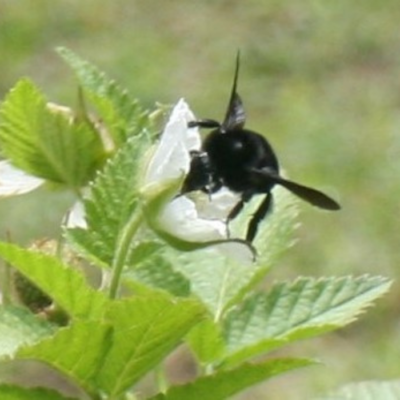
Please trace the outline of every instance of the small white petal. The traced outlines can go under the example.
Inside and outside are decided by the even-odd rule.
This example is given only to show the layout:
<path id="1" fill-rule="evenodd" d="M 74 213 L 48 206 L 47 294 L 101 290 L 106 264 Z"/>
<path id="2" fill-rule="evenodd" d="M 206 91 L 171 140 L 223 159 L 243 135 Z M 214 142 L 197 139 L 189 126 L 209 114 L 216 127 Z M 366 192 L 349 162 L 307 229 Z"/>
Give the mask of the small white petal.
<path id="1" fill-rule="evenodd" d="M 7 161 L 3 160 L 4 161 L 0 161 L 0 197 L 5 197 L 23 194 L 34 190 L 46 182 L 43 179 L 32 176 L 17 168 Z"/>
<path id="2" fill-rule="evenodd" d="M 199 218 L 194 202 L 186 197 L 181 196 L 166 205 L 159 217 L 159 222 L 165 231 L 180 239 L 190 242 L 205 242 L 215 240 L 227 239 L 227 233 L 226 224 L 220 220 L 212 220 Z"/>
<path id="3" fill-rule="evenodd" d="M 87 223 L 85 217 L 85 211 L 83 203 L 79 201 L 77 201 L 73 206 L 65 217 L 65 224 L 67 228 L 80 228 L 87 229 Z"/>
<path id="4" fill-rule="evenodd" d="M 201 145 L 201 139 L 197 128 L 188 128 L 188 122 L 195 119 L 186 102 L 182 98 L 174 108 L 163 132 L 161 136 L 160 142 L 148 167 L 145 182 L 150 183 L 171 179 L 176 179 L 188 172 L 190 164 L 190 151 L 199 149 Z"/>
<path id="5" fill-rule="evenodd" d="M 196 200 L 196 204 L 199 214 L 203 218 L 213 218 L 225 220 L 229 213 L 238 202 L 240 200 L 240 196 L 237 194 L 224 187 L 217 192 L 209 196 L 204 194 L 200 196 Z"/>

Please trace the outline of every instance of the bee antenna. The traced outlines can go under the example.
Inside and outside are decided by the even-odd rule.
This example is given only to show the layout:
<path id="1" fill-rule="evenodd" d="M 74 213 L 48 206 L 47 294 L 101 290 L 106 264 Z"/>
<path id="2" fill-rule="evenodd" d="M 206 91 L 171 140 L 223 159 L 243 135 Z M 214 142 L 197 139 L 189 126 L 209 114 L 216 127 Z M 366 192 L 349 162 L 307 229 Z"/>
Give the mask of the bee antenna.
<path id="1" fill-rule="evenodd" d="M 237 95 L 237 90 L 239 73 L 240 69 L 240 49 L 237 50 L 236 59 L 235 68 L 233 84 L 230 97 L 229 104 L 230 105 L 232 105 L 234 102 Z M 229 109 L 228 112 L 230 111 Z"/>
<path id="2" fill-rule="evenodd" d="M 237 91 L 238 80 L 240 67 L 240 50 L 238 50 L 236 57 L 235 71 L 233 83 L 229 102 L 224 121 L 222 125 L 222 131 L 227 132 L 232 129 L 239 129 L 244 127 L 245 121 L 245 113 L 243 105 L 240 97 Z"/>

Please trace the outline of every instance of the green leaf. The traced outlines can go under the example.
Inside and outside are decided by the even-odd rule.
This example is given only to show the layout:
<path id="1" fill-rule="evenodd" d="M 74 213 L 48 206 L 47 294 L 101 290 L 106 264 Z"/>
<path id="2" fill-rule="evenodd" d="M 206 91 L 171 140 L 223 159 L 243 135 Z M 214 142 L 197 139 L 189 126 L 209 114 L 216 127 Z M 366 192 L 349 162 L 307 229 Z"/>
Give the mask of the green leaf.
<path id="1" fill-rule="evenodd" d="M 93 289 L 86 283 L 82 273 L 72 267 L 67 266 L 55 257 L 46 254 L 24 249 L 12 244 L 0 242 L 0 256 L 25 276 L 40 289 L 47 294 L 66 312 L 72 317 L 91 318 L 98 318 L 103 314 L 103 310 L 107 299 L 99 292 Z"/>
<path id="2" fill-rule="evenodd" d="M 225 344 L 220 325 L 219 325 L 209 318 L 203 321 L 192 329 L 186 338 L 186 340 L 200 362 L 204 364 L 211 363 L 219 359 L 224 354 L 225 348 Z"/>
<path id="3" fill-rule="evenodd" d="M 66 234 L 79 249 L 89 258 L 101 265 L 106 266 L 111 265 L 122 235 L 133 213 L 138 207 L 139 198 L 138 191 L 140 186 L 142 157 L 149 144 L 144 136 L 137 136 L 132 138 L 109 160 L 92 185 L 90 194 L 84 201 L 88 229 L 77 228 L 67 229 Z M 132 248 L 137 244 L 132 240 Z"/>
<path id="4" fill-rule="evenodd" d="M 52 335 L 56 328 L 46 321 L 39 318 L 24 308 L 9 306 L 0 307 L 0 357 L 11 356 L 22 346 L 35 343 L 48 336 Z"/>
<path id="5" fill-rule="evenodd" d="M 214 374 L 202 377 L 190 383 L 184 385 L 171 387 L 166 394 L 160 394 L 150 399 L 153 400 L 205 400 L 225 400 L 249 387 L 280 374 L 299 368 L 312 365 L 312 361 L 301 359 L 279 359 L 257 364 L 244 364 L 235 369 L 227 371 L 221 371 Z"/>
<path id="6" fill-rule="evenodd" d="M 102 163 L 105 155 L 103 145 L 99 134 L 86 118 L 81 119 L 66 115 L 65 111 L 58 111 L 50 109 L 44 96 L 34 84 L 27 79 L 22 79 L 8 94 L 0 109 L 0 139 L 3 155 L 11 160 L 14 165 L 30 174 L 53 182 L 65 184 L 76 190 L 85 185 L 93 176 L 95 172 Z"/>
<path id="7" fill-rule="evenodd" d="M 9 385 L 0 385 L 0 398 L 3 400 L 75 400 L 70 397 L 66 397 L 57 392 L 53 390 L 42 388 L 25 388 L 17 386 Z"/>
<path id="8" fill-rule="evenodd" d="M 211 313 L 216 321 L 220 320 L 231 301 L 237 297 L 238 293 L 253 275 L 253 269 L 255 266 L 243 263 L 234 258 L 229 256 L 229 250 L 225 253 L 222 247 L 216 246 L 199 250 L 195 252 L 179 254 L 173 267 L 182 274 L 190 283 L 192 293 L 200 299 Z"/>
<path id="9" fill-rule="evenodd" d="M 55 335 L 34 345 L 22 348 L 16 356 L 21 359 L 32 359 L 42 361 L 54 367 L 69 377 L 90 394 L 100 390 L 114 396 L 120 395 L 163 360 L 173 349 L 179 345 L 189 330 L 203 318 L 203 309 L 199 304 L 191 300 L 175 300 L 154 292 L 150 297 L 142 297 L 110 302 L 102 320 L 92 321 L 77 320 L 67 327 L 59 329 Z"/>
<path id="10" fill-rule="evenodd" d="M 203 309 L 196 303 L 191 300 L 172 300 L 163 295 L 153 293 L 152 297 L 138 298 L 118 302 L 109 309 L 108 317 L 114 327 L 113 345 L 99 373 L 97 381 L 101 388 L 112 397 L 121 394 L 157 365 L 175 348 L 179 345 L 189 330 L 200 321 L 203 316 Z"/>
<path id="11" fill-rule="evenodd" d="M 141 243 L 133 249 L 129 264 L 130 268 L 127 268 L 124 274 L 124 277 L 134 289 L 136 293 L 146 290 L 144 286 L 161 289 L 166 291 L 176 296 L 190 296 L 190 283 L 179 273 L 175 271 L 172 264 L 165 256 L 165 245 L 155 241 L 149 241 Z"/>
<path id="12" fill-rule="evenodd" d="M 344 386 L 331 394 L 317 399 L 320 400 L 400 400 L 400 380 L 394 380 L 392 381 L 368 381 L 356 383 L 352 383 Z"/>
<path id="13" fill-rule="evenodd" d="M 148 128 L 150 124 L 148 113 L 143 111 L 137 100 L 132 99 L 126 90 L 118 86 L 115 81 L 109 78 L 95 66 L 84 60 L 67 48 L 59 47 L 57 51 L 76 73 L 78 79 L 86 94 L 95 106 L 113 139 L 114 142 L 118 148 L 128 137 L 136 135 L 142 132 L 144 128 Z"/>
<path id="14" fill-rule="evenodd" d="M 263 274 L 275 264 L 277 258 L 286 250 L 294 244 L 293 234 L 299 225 L 298 220 L 298 199 L 284 188 L 278 186 L 273 188 L 272 192 L 274 197 L 273 209 L 260 224 L 258 233 L 254 241 L 254 245 L 258 252 L 257 261 L 257 270 L 261 270 L 260 273 Z M 244 237 L 246 232 L 248 223 L 258 207 L 264 196 L 260 195 L 255 197 L 245 208 L 238 218 L 231 223 L 231 235 L 235 234 L 240 237 Z M 256 276 L 257 283 L 259 278 Z"/>
<path id="15" fill-rule="evenodd" d="M 293 196 L 278 187 L 276 193 L 276 206 L 273 212 L 260 227 L 260 234 L 255 243 L 257 251 L 256 261 L 250 265 L 242 260 L 235 247 L 230 247 L 229 242 L 224 245 L 206 249 L 196 252 L 179 255 L 174 263 L 174 268 L 181 273 L 191 282 L 192 292 L 202 300 L 216 320 L 220 320 L 228 308 L 241 300 L 243 296 L 263 279 L 280 253 L 291 244 L 290 237 L 296 226 L 295 221 L 297 214 Z M 231 227 L 231 237 L 243 236 L 243 232 L 237 233 L 240 227 L 247 226 L 250 216 L 257 204 L 257 202 L 245 211 Z"/>
<path id="16" fill-rule="evenodd" d="M 23 348 L 17 353 L 17 359 L 31 359 L 41 361 L 55 368 L 70 378 L 81 388 L 91 394 L 95 393 L 99 390 L 96 380 L 98 369 L 102 366 L 110 347 L 113 345 L 113 330 L 111 326 L 105 323 L 98 321 L 86 321 L 78 320 L 67 327 L 59 329 L 57 333 L 52 337 L 44 340 L 34 345 Z"/>
<path id="17" fill-rule="evenodd" d="M 263 353 L 283 344 L 318 335 L 344 326 L 356 320 L 358 316 L 378 298 L 388 291 L 391 281 L 386 278 L 380 277 L 361 276 L 357 278 L 352 277 L 315 279 L 311 278 L 301 278 L 292 283 L 283 283 L 275 284 L 269 293 L 253 293 L 246 298 L 241 305 L 233 309 L 228 313 L 224 322 L 224 330 L 227 343 L 227 354 L 223 365 L 230 365 Z"/>

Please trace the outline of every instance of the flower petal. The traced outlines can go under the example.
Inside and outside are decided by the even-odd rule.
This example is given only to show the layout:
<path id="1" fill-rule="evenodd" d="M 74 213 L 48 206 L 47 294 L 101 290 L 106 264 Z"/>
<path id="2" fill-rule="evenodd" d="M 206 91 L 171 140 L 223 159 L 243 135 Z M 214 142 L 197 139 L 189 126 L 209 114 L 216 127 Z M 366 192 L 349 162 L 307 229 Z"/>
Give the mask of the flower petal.
<path id="1" fill-rule="evenodd" d="M 240 200 L 240 196 L 227 188 L 223 187 L 217 192 L 210 195 L 203 194 L 199 194 L 196 198 L 196 206 L 200 217 L 210 219 L 210 218 L 226 220 L 229 213 L 233 208 Z"/>
<path id="2" fill-rule="evenodd" d="M 212 220 L 199 218 L 196 208 L 195 203 L 187 197 L 182 196 L 175 199 L 166 205 L 159 216 L 158 221 L 163 230 L 172 235 L 187 242 L 207 242 L 216 240 L 227 239 L 227 231 L 226 224 L 220 220 Z"/>
<path id="3" fill-rule="evenodd" d="M 0 197 L 6 197 L 18 195 L 22 194 L 27 193 L 34 190 L 46 182 L 44 180 L 25 173 L 25 172 L 15 167 L 9 162 L 6 160 L 2 160 L 4 161 L 0 161 Z"/>
<path id="4" fill-rule="evenodd" d="M 190 164 L 190 156 L 189 152 L 200 148 L 201 144 L 200 136 L 197 128 L 188 128 L 188 122 L 196 119 L 185 101 L 181 99 L 174 108 L 163 132 L 161 136 L 160 142 L 153 157 L 148 167 L 146 176 L 145 183 L 155 183 L 159 181 L 178 178 L 189 171 Z"/>

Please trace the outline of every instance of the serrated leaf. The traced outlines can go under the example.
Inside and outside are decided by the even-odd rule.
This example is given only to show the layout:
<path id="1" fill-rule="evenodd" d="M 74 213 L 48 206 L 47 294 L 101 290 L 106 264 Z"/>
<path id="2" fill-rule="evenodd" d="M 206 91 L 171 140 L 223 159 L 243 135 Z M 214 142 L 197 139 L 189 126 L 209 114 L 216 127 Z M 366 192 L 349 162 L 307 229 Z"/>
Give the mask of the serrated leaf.
<path id="1" fill-rule="evenodd" d="M 206 306 L 216 320 L 220 319 L 229 303 L 233 300 L 246 282 L 246 278 L 251 279 L 253 266 L 248 264 L 239 262 L 215 246 L 215 247 L 202 249 L 196 252 L 179 254 L 173 267 L 178 271 L 190 282 L 192 293 L 198 297 Z"/>
<path id="2" fill-rule="evenodd" d="M 64 396 L 57 392 L 53 390 L 42 388 L 25 388 L 18 386 L 3 384 L 5 385 L 0 385 L 0 398 L 3 400 L 74 400 L 74 398 Z"/>
<path id="3" fill-rule="evenodd" d="M 392 381 L 368 381 L 356 383 L 352 383 L 344 386 L 331 394 L 323 397 L 318 398 L 318 400 L 400 400 L 400 380 L 394 380 Z"/>
<path id="4" fill-rule="evenodd" d="M 157 365 L 168 354 L 179 344 L 190 329 L 202 318 L 203 310 L 198 304 L 190 300 L 172 300 L 163 295 L 154 294 L 150 297 L 140 298 L 118 302 L 109 309 L 108 317 L 114 327 L 113 345 L 110 350 L 97 378 L 98 385 L 112 397 L 121 394 Z"/>
<path id="5" fill-rule="evenodd" d="M 84 89 L 86 94 L 97 109 L 103 121 L 107 127 L 117 147 L 119 147 L 128 137 L 133 136 L 142 132 L 144 128 L 149 127 L 149 122 L 148 113 L 144 112 L 137 101 L 131 98 L 126 90 L 118 86 L 115 81 L 109 78 L 95 66 L 84 60 L 67 48 L 60 48 L 57 51 L 75 72 L 81 85 Z"/>
<path id="6" fill-rule="evenodd" d="M 278 359 L 257 364 L 244 364 L 232 370 L 218 372 L 214 374 L 202 377 L 192 382 L 185 385 L 171 387 L 166 394 L 160 394 L 150 399 L 153 400 L 205 400 L 225 400 L 249 387 L 280 374 L 299 368 L 312 365 L 312 361 L 301 359 Z"/>
<path id="7" fill-rule="evenodd" d="M 39 252 L 24 249 L 12 244 L 0 242 L 0 256 L 25 276 L 33 283 L 50 297 L 66 312 L 72 317 L 95 318 L 99 318 L 103 313 L 105 305 L 107 300 L 105 296 L 90 287 L 86 282 L 82 274 L 76 269 L 65 265 L 55 257 Z"/>
<path id="8" fill-rule="evenodd" d="M 95 380 L 99 369 L 102 365 L 110 348 L 113 344 L 113 330 L 110 325 L 99 321 L 86 321 L 78 320 L 67 327 L 59 329 L 57 333 L 51 338 L 43 340 L 37 344 L 23 348 L 17 353 L 17 359 L 31 359 L 41 361 L 55 368 L 73 380 L 80 387 L 89 393 L 94 393 L 98 392 L 98 387 Z"/>
<path id="9" fill-rule="evenodd" d="M 297 214 L 293 196 L 277 187 L 276 206 L 272 215 L 267 217 L 260 229 L 260 238 L 266 241 L 260 244 L 257 240 L 256 244 L 257 254 L 255 262 L 250 265 L 236 252 L 235 248 L 229 248 L 229 243 L 219 248 L 209 248 L 201 251 L 188 254 L 180 254 L 173 267 L 182 273 L 191 283 L 192 291 L 204 302 L 215 318 L 220 319 L 226 310 L 233 304 L 237 303 L 248 291 L 262 280 L 280 253 L 291 244 L 291 235 L 296 227 L 295 221 Z M 250 217 L 249 214 L 257 204 L 255 204 L 232 225 L 231 237 L 236 237 L 239 227 L 247 226 Z"/>
<path id="10" fill-rule="evenodd" d="M 3 155 L 9 159 L 16 166 L 29 174 L 54 182 L 64 184 L 74 189 L 78 189 L 85 185 L 93 176 L 96 170 L 104 160 L 104 148 L 99 134 L 87 120 L 71 119 L 71 115 L 67 116 L 61 112 L 51 111 L 44 96 L 34 84 L 27 79 L 22 79 L 8 94 L 0 109 L 0 139 Z"/>
<path id="11" fill-rule="evenodd" d="M 76 246 L 90 258 L 105 266 L 111 265 L 121 236 L 131 216 L 138 206 L 138 195 L 142 158 L 146 148 L 149 144 L 144 136 L 138 136 L 130 139 L 106 164 L 104 168 L 98 175 L 91 187 L 91 192 L 84 202 L 88 229 L 76 228 L 68 229 L 66 233 Z M 132 240 L 132 246 L 136 245 Z"/>
<path id="12" fill-rule="evenodd" d="M 186 334 L 202 317 L 203 310 L 198 304 L 190 300 L 172 300 L 164 295 L 154 293 L 149 297 L 128 299 L 110 303 L 103 322 L 99 321 L 86 321 L 78 320 L 66 328 L 61 328 L 53 337 L 43 340 L 40 343 L 21 349 L 16 356 L 21 359 L 33 359 L 45 362 L 62 372 L 89 393 L 95 393 L 101 390 L 113 396 L 117 396 L 122 393 L 153 368 L 180 343 Z"/>
<path id="13" fill-rule="evenodd" d="M 133 265 L 140 265 L 147 262 L 148 259 L 162 254 L 165 248 L 164 244 L 154 240 L 148 240 L 146 241 L 144 240 L 138 244 L 133 250 L 131 256 L 130 263 Z"/>
<path id="14" fill-rule="evenodd" d="M 22 346 L 35 343 L 48 336 L 52 335 L 55 331 L 55 327 L 46 321 L 39 318 L 24 308 L 9 306 L 0 307 L 0 357 L 11 356 Z"/>
<path id="15" fill-rule="evenodd" d="M 245 299 L 243 303 L 229 312 L 224 321 L 224 329 L 227 346 L 227 354 L 223 365 L 229 365 L 260 354 L 283 344 L 318 335 L 344 326 L 354 321 L 375 300 L 388 291 L 391 281 L 386 278 L 378 277 L 362 276 L 357 278 L 352 277 L 315 279 L 311 278 L 300 278 L 293 283 L 283 283 L 275 284 L 269 293 L 253 293 Z"/>
<path id="16" fill-rule="evenodd" d="M 134 289 L 136 293 L 146 289 L 143 286 L 161 289 L 166 291 L 176 296 L 190 296 L 190 283 L 179 273 L 175 271 L 172 264 L 168 261 L 164 255 L 165 251 L 165 245 L 154 241 L 142 242 L 133 249 L 129 263 L 130 268 L 127 268 L 124 274 L 124 277 Z"/>

